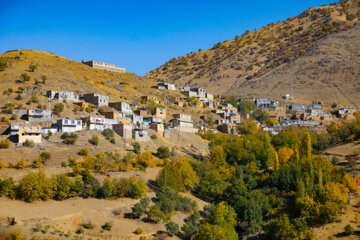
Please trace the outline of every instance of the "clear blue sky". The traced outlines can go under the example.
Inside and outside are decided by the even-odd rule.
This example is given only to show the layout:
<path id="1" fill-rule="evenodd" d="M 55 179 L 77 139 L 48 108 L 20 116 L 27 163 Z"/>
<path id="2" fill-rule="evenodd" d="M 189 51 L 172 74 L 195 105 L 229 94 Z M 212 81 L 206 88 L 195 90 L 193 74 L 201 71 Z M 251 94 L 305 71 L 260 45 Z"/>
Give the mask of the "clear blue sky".
<path id="1" fill-rule="evenodd" d="M 276 0 L 270 1 L 264 0 L 252 1 L 236 0 L 232 1 L 194 0 L 176 0 L 164 1 L 148 0 L 144 1 L 136 0 L 129 1 L 91 0 L 84 1 L 76 0 L 0 0 L 0 53 L 13 49 L 33 49 L 49 51 L 73 60 L 97 60 L 112 63 L 125 68 L 129 71 L 142 75 L 162 64 L 173 57 L 181 56 L 195 50 L 211 48 L 216 42 L 232 39 L 237 35 L 241 34 L 247 29 L 253 30 L 274 22 L 294 16 L 309 8 L 331 3 L 336 0 Z"/>

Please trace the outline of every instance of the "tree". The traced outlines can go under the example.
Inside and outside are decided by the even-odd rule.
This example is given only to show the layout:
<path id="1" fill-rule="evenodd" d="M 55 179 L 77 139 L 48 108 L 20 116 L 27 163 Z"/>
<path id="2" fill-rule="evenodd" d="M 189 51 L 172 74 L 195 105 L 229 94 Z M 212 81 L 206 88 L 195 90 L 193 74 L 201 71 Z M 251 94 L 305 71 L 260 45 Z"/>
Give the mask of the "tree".
<path id="1" fill-rule="evenodd" d="M 244 120 L 246 121 L 242 121 L 238 130 L 240 134 L 249 135 L 257 133 L 259 130 L 257 125 L 256 122 L 255 122 L 251 120 Z"/>
<path id="2" fill-rule="evenodd" d="M 20 75 L 20 79 L 24 82 L 30 81 L 30 77 L 31 78 L 28 74 L 24 73 Z"/>
<path id="3" fill-rule="evenodd" d="M 161 146 L 159 147 L 158 147 L 157 151 L 156 156 L 161 159 L 168 158 L 170 157 L 170 151 L 168 147 Z"/>
<path id="4" fill-rule="evenodd" d="M 261 123 L 267 120 L 268 120 L 269 116 L 269 114 L 265 111 L 260 110 L 262 109 L 256 109 L 251 115 L 251 117 Z"/>
<path id="5" fill-rule="evenodd" d="M 190 240 L 195 233 L 196 235 L 197 229 L 197 225 L 195 223 L 191 222 L 186 222 L 186 224 L 185 222 L 181 228 L 182 231 L 185 239 Z"/>
<path id="6" fill-rule="evenodd" d="M 162 221 L 165 217 L 164 213 L 155 205 L 156 206 L 151 207 L 147 214 L 147 219 L 151 221 L 158 222 Z"/>
<path id="7" fill-rule="evenodd" d="M 291 157 L 294 153 L 294 151 L 290 148 L 287 147 L 283 147 L 279 149 L 278 152 L 277 152 L 280 164 L 286 164 Z"/>
<path id="8" fill-rule="evenodd" d="M 41 152 L 40 157 L 40 158 L 44 164 L 47 160 L 51 159 L 51 153 L 50 152 L 44 151 L 45 152 Z"/>
<path id="9" fill-rule="evenodd" d="M 145 214 L 146 210 L 142 204 L 140 203 L 135 204 L 132 208 L 132 212 L 133 214 L 136 218 L 140 218 L 143 215 Z"/>
<path id="10" fill-rule="evenodd" d="M 114 136 L 114 131 L 111 129 L 104 129 L 102 133 L 105 138 L 108 139 L 115 137 Z"/>
<path id="11" fill-rule="evenodd" d="M 64 104 L 62 103 L 58 103 L 54 105 L 54 111 L 56 115 L 59 115 L 63 112 L 64 108 Z"/>
<path id="12" fill-rule="evenodd" d="M 256 106 L 254 102 L 252 101 L 245 100 L 240 102 L 239 107 L 241 113 L 249 113 L 253 112 L 256 108 Z"/>
<path id="13" fill-rule="evenodd" d="M 278 219 L 270 221 L 269 225 L 268 225 L 266 230 L 267 234 L 270 239 L 293 239 L 297 234 L 294 225 L 292 225 L 287 214 L 282 214 Z"/>
<path id="14" fill-rule="evenodd" d="M 89 153 L 88 149 L 84 148 L 80 149 L 80 150 L 78 154 L 82 156 L 88 156 L 89 154 Z"/>
<path id="15" fill-rule="evenodd" d="M 238 240 L 238 236 L 234 228 L 215 225 L 209 224 L 210 223 L 206 223 L 201 226 L 199 230 L 194 237 L 195 240 L 225 240 L 223 239 L 232 240 Z"/>
<path id="16" fill-rule="evenodd" d="M 39 173 L 30 173 L 21 179 L 20 180 L 18 186 L 18 194 L 19 198 L 24 200 L 28 202 L 32 202 L 39 199 L 45 200 L 50 199 L 53 195 L 52 184 L 50 180 L 46 178 L 46 174 L 42 171 Z"/>
<path id="17" fill-rule="evenodd" d="M 210 151 L 210 162 L 216 167 L 222 167 L 226 166 L 226 156 L 223 147 L 219 145 L 216 145 L 212 147 Z"/>
<path id="18" fill-rule="evenodd" d="M 91 139 L 89 141 L 90 143 L 97 146 L 99 144 L 99 140 L 98 136 L 94 135 L 93 135 Z"/>
<path id="19" fill-rule="evenodd" d="M 71 197 L 71 188 L 73 184 L 73 183 L 69 177 L 65 174 L 62 174 L 54 176 L 56 175 L 53 175 L 52 178 L 52 182 L 53 198 L 56 200 L 63 200 L 68 198 Z"/>
<path id="20" fill-rule="evenodd" d="M 350 235 L 354 234 L 354 229 L 352 225 L 351 224 L 347 224 L 344 229 L 346 235 Z"/>
<path id="21" fill-rule="evenodd" d="M 70 134 L 66 132 L 67 133 L 62 134 L 60 138 L 63 139 L 63 143 L 65 144 L 74 145 L 76 142 L 78 138 L 78 135 L 76 133 L 72 133 Z"/>
<path id="22" fill-rule="evenodd" d="M 132 144 L 133 148 L 133 151 L 137 154 L 139 154 L 141 150 L 141 146 L 140 143 L 136 142 Z"/>
<path id="23" fill-rule="evenodd" d="M 11 141 L 8 139 L 4 139 L 0 141 L 0 148 L 3 149 L 9 148 L 11 145 Z"/>
<path id="24" fill-rule="evenodd" d="M 168 222 L 170 223 L 165 224 L 166 229 L 170 234 L 171 236 L 176 235 L 179 231 L 179 225 L 173 222 Z"/>
<path id="25" fill-rule="evenodd" d="M 206 220 L 211 224 L 225 226 L 229 225 L 234 226 L 236 223 L 236 215 L 234 209 L 230 206 L 225 203 L 220 203 L 215 206 L 215 208 L 211 208 L 209 214 L 209 218 Z"/>

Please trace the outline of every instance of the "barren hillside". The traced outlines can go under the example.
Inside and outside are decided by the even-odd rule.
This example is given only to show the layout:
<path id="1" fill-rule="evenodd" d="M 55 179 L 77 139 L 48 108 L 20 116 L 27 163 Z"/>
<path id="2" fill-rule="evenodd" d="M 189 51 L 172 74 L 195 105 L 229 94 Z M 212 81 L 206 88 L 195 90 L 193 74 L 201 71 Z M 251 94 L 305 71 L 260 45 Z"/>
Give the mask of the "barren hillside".
<path id="1" fill-rule="evenodd" d="M 216 43 L 213 48 L 172 59 L 149 73 L 150 77 L 176 83 L 180 85 L 200 86 L 211 92 L 225 94 L 238 94 L 247 95 L 251 94 L 272 96 L 269 86 L 275 89 L 276 98 L 290 92 L 290 77 L 299 74 L 295 80 L 296 87 L 300 86 L 297 97 L 304 100 L 332 100 L 344 104 L 360 104 L 350 100 L 343 95 L 350 89 L 355 92 L 358 80 L 357 72 L 355 67 L 358 60 L 359 47 L 356 35 L 359 30 L 356 26 L 360 18 L 360 0 L 351 0 L 316 8 L 310 9 L 295 17 L 289 18 L 284 22 L 273 23 L 253 32 L 248 31 L 232 40 Z M 323 60 L 314 58 L 318 54 L 332 53 L 338 60 L 330 61 L 323 57 Z M 343 64 L 348 63 L 348 59 L 353 59 L 350 66 L 342 66 L 339 70 L 337 67 L 327 68 L 338 63 Z M 307 62 L 309 67 L 301 66 L 300 71 L 304 71 L 303 75 L 297 72 L 298 65 Z M 315 89 L 321 89 L 320 93 L 316 91 L 303 91 L 310 88 Z M 287 76 L 282 73 L 289 68 Z M 316 59 L 320 64 L 313 64 Z M 330 88 L 332 92 L 327 92 Z"/>

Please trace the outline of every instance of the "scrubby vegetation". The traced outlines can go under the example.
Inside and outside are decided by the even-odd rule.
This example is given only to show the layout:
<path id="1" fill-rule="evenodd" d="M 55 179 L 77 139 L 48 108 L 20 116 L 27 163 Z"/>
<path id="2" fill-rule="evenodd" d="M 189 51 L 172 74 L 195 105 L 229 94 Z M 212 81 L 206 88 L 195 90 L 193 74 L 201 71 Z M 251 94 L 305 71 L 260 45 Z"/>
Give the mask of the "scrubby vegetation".
<path id="1" fill-rule="evenodd" d="M 47 199 L 63 200 L 74 196 L 103 198 L 108 199 L 114 199 L 122 197 L 137 198 L 144 196 L 147 190 L 147 186 L 144 180 L 134 177 L 119 179 L 114 179 L 106 178 L 101 186 L 98 181 L 90 172 L 82 171 L 81 176 L 74 179 L 69 178 L 66 174 L 54 175 L 50 178 L 46 178 L 46 174 L 42 171 L 38 173 L 30 173 L 22 178 L 17 185 L 14 183 L 11 178 L 2 180 L 0 178 L 0 195 L 23 200 L 27 202 L 32 202 L 38 200 L 49 200 Z"/>
<path id="2" fill-rule="evenodd" d="M 347 205 L 348 193 L 360 191 L 360 178 L 351 176 L 342 169 L 332 164 L 326 157 L 314 154 L 325 146 L 328 140 L 322 136 L 307 132 L 291 129 L 272 136 L 265 132 L 261 132 L 248 126 L 244 126 L 243 136 L 232 136 L 225 134 L 207 134 L 210 150 L 209 157 L 200 162 L 187 159 L 173 160 L 165 163 L 156 180 L 157 186 L 166 186 L 167 191 L 172 188 L 178 191 L 192 190 L 195 195 L 214 204 L 208 207 L 204 223 L 197 230 L 197 225 L 188 224 L 183 227 L 185 236 L 193 236 L 197 239 L 212 239 L 212 236 L 226 236 L 226 239 L 236 239 L 240 236 L 250 236 L 265 231 L 268 239 L 287 239 L 304 237 L 309 228 L 317 225 L 336 221 Z M 334 132 L 340 131 L 345 126 L 340 126 Z M 164 213 L 164 208 L 159 212 L 154 211 L 164 218 L 160 213 Z"/>

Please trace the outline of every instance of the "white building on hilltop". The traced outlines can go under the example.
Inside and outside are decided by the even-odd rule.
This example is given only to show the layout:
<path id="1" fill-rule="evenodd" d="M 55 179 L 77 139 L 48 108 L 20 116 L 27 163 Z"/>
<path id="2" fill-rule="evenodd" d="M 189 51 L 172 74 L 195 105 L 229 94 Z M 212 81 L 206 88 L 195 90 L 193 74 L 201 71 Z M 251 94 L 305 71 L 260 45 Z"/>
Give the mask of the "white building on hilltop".
<path id="1" fill-rule="evenodd" d="M 126 70 L 125 68 L 117 67 L 113 64 L 102 62 L 96 61 L 90 60 L 92 61 L 82 61 L 82 63 L 94 68 L 105 70 L 109 71 L 122 73 L 126 72 Z"/>

